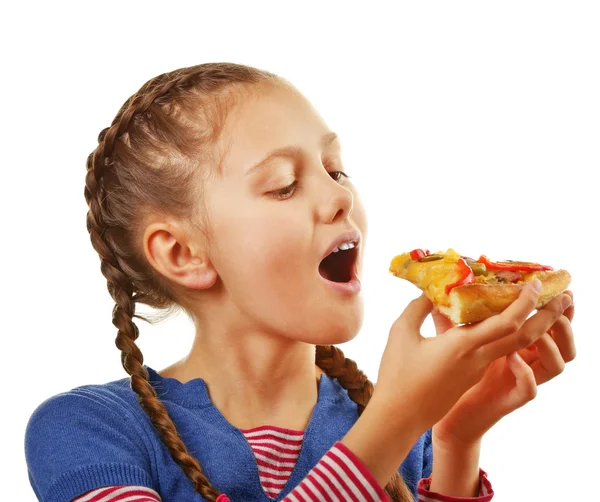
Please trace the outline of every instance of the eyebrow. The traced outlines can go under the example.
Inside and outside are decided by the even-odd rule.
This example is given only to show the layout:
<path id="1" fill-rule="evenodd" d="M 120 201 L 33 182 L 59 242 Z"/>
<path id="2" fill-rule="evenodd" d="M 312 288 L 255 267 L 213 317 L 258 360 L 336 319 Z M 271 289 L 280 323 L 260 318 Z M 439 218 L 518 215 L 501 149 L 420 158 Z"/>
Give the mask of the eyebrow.
<path id="1" fill-rule="evenodd" d="M 300 156 L 301 152 L 301 148 L 296 145 L 290 145 L 292 146 L 281 147 L 270 152 L 268 156 L 250 168 L 245 174 L 245 177 L 261 169 L 265 168 L 270 160 L 277 157 L 284 157 L 291 158 Z M 331 132 L 324 135 L 321 139 L 321 147 L 326 148 L 334 142 L 339 140 L 338 136 L 335 132 Z"/>

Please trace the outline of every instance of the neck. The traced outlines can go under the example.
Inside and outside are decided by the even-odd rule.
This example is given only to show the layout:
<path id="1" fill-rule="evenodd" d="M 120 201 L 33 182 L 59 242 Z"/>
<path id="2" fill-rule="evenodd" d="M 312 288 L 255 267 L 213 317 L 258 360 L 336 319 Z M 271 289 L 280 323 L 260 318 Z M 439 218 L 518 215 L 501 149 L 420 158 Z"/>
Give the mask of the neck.
<path id="1" fill-rule="evenodd" d="M 315 345 L 257 332 L 222 331 L 218 333 L 211 332 L 209 337 L 205 331 L 198 330 L 190 353 L 183 359 L 159 372 L 161 376 L 174 378 L 184 383 L 200 376 L 206 383 L 212 403 L 233 426 L 240 429 L 249 429 L 263 425 L 270 425 L 297 430 L 305 430 L 318 397 L 318 382 L 323 371 L 315 365 Z"/>

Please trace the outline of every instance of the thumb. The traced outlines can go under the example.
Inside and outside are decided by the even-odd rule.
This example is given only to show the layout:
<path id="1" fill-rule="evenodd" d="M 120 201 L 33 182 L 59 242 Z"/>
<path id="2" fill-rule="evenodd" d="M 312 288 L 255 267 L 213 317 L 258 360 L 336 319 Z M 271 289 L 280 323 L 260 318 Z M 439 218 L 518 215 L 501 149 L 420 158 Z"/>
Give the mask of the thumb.
<path id="1" fill-rule="evenodd" d="M 413 332 L 420 334 L 420 329 L 424 321 L 431 312 L 433 305 L 424 293 L 421 296 L 411 301 L 394 324 L 399 325 L 402 329 L 402 331 Z"/>
<path id="2" fill-rule="evenodd" d="M 436 331 L 436 335 L 438 336 L 444 333 L 450 329 L 456 326 L 456 324 L 443 314 L 435 307 L 432 311 L 432 316 Z"/>

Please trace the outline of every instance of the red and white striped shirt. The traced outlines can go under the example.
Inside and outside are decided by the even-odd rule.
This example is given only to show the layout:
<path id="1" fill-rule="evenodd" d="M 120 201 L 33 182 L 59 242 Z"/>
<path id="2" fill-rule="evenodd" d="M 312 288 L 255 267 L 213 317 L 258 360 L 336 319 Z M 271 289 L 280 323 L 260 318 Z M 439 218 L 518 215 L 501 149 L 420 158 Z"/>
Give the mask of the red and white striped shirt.
<path id="1" fill-rule="evenodd" d="M 388 502 L 389 498 L 384 490 L 359 458 L 341 442 L 336 442 L 307 475 L 282 501 L 287 502 L 347 502 Z M 261 426 L 251 429 L 241 430 L 248 442 L 255 456 L 261 484 L 266 495 L 271 498 L 276 498 L 285 486 L 293 470 L 301 448 L 304 432 L 272 426 Z M 140 486 L 111 486 L 96 489 L 74 499 L 73 502 L 162 502 L 160 495 L 152 489 Z M 430 478 L 421 480 L 418 486 L 419 502 L 453 502 L 468 501 L 487 502 L 492 499 L 493 491 L 484 471 L 481 471 L 480 493 L 479 497 L 469 498 L 450 497 L 429 491 Z M 228 498 L 220 495 L 218 502 L 228 502 Z"/>
<path id="2" fill-rule="evenodd" d="M 277 427 L 263 426 L 250 429 L 240 429 L 246 438 L 254 454 L 257 464 L 262 487 L 267 496 L 271 498 L 276 498 L 284 487 L 292 473 L 301 449 L 304 432 Z"/>

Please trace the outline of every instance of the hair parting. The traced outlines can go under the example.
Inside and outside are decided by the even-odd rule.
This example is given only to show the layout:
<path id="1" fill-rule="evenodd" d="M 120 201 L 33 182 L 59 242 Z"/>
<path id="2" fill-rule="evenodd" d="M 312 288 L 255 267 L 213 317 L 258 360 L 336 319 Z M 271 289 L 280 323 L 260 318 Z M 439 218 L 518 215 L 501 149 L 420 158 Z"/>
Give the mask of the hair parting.
<path id="1" fill-rule="evenodd" d="M 123 104 L 110 125 L 99 133 L 97 147 L 88 155 L 84 195 L 89 208 L 86 223 L 92 245 L 100 257 L 100 269 L 106 279 L 109 293 L 115 302 L 111 320 L 118 330 L 115 343 L 121 354 L 122 366 L 130 376 L 131 387 L 173 459 L 193 484 L 195 491 L 207 500 L 215 501 L 221 492 L 211 485 L 198 461 L 187 449 L 165 407 L 149 380 L 142 353 L 136 343 L 140 331 L 132 319 L 136 317 L 152 324 L 165 319 L 180 309 L 191 316 L 189 304 L 191 292 L 178 289 L 158 274 L 146 259 L 142 247 L 142 238 L 147 214 L 162 214 L 190 220 L 201 230 L 201 225 L 192 215 L 202 199 L 200 177 L 216 165 L 214 149 L 230 110 L 245 93 L 262 84 L 286 85 L 286 81 L 273 73 L 234 63 L 207 63 L 163 73 L 149 80 Z M 374 388 L 363 372 L 334 345 L 316 345 L 316 363 L 329 377 L 335 377 L 357 405 L 359 416 L 371 398 Z M 410 502 L 413 498 L 400 474 L 396 473 L 384 489 L 393 502 Z M 135 314 L 136 304 L 145 304 L 163 313 L 157 316 Z"/>

